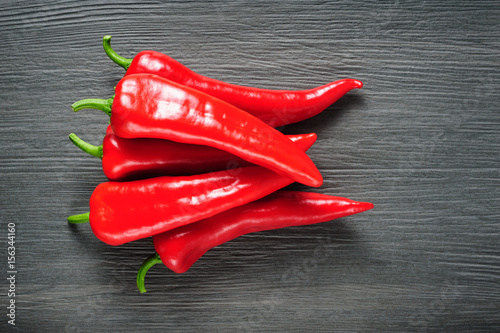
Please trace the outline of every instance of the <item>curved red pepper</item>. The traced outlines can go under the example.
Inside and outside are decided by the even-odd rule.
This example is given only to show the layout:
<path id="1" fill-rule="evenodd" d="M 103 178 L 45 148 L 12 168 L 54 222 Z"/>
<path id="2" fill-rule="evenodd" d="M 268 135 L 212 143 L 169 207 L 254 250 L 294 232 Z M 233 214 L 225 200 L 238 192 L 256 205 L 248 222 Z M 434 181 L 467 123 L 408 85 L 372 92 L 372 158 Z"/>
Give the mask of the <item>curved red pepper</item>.
<path id="1" fill-rule="evenodd" d="M 158 255 L 148 258 L 140 271 L 137 279 L 139 288 L 144 293 L 144 277 L 147 271 L 154 263 L 161 262 L 176 273 L 182 273 L 186 271 L 208 250 L 245 234 L 261 231 L 287 227 L 312 224 L 329 221 L 338 218 L 359 213 L 373 208 L 373 204 L 365 202 L 359 202 L 344 198 L 315 193 L 284 191 L 279 191 L 259 200 L 232 209 L 206 219 L 153 236 L 153 244 Z"/>
<path id="2" fill-rule="evenodd" d="M 192 176 L 171 177 L 167 176 L 127 182 L 105 182 L 97 186 L 90 198 L 90 213 L 75 215 L 68 218 L 69 223 L 89 222 L 96 237 L 106 243 L 112 245 L 119 245 L 158 234 L 186 224 L 192 223 L 246 203 L 259 199 L 293 182 L 291 179 L 277 174 L 265 168 L 256 166 L 245 167 Z"/>
<path id="3" fill-rule="evenodd" d="M 155 139 L 123 139 L 114 134 L 109 125 L 102 146 L 94 146 L 85 142 L 72 133 L 69 137 L 74 144 L 87 153 L 102 159 L 103 172 L 108 179 L 119 181 L 166 175 L 175 176 L 199 174 L 251 165 L 250 163 L 226 152 L 211 147 L 179 143 L 167 140 Z M 318 137 L 314 133 L 299 135 L 287 135 L 287 137 L 303 151 L 309 149 Z"/>
<path id="4" fill-rule="evenodd" d="M 267 168 L 303 184 L 316 187 L 321 186 L 323 178 L 309 157 L 280 132 L 247 113 L 227 103 L 202 92 L 189 88 L 152 74 L 136 74 L 126 76 L 116 85 L 114 101 L 93 99 L 76 102 L 72 106 L 75 111 L 88 107 L 99 108 L 111 113 L 111 125 L 115 134 L 123 138 L 152 138 L 165 139 L 183 143 L 205 145 L 226 151 L 247 161 Z"/>
<path id="5" fill-rule="evenodd" d="M 181 84 L 204 92 L 227 102 L 255 116 L 271 126 L 276 127 L 301 121 L 318 114 L 336 101 L 349 91 L 363 86 L 362 81 L 351 79 L 344 79 L 311 89 L 305 90 L 273 90 L 235 85 L 203 76 L 194 72 L 177 61 L 166 55 L 155 51 L 143 51 L 139 53 L 132 59 L 127 59 L 115 54 L 110 45 L 111 36 L 105 36 L 103 40 L 104 49 L 110 58 L 118 64 L 127 69 L 126 75 L 141 73 L 155 74 Z"/>

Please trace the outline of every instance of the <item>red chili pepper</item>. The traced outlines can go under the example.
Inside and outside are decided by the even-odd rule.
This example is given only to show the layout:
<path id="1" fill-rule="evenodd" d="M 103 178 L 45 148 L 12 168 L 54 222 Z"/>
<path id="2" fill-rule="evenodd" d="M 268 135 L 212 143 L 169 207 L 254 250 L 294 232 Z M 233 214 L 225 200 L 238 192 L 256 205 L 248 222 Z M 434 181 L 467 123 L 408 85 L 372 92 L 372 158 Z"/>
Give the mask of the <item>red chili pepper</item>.
<path id="1" fill-rule="evenodd" d="M 97 186 L 90 198 L 90 213 L 69 216 L 68 223 L 80 223 L 89 222 L 93 231 L 97 238 L 110 245 L 119 245 L 158 234 L 186 224 L 192 223 L 246 203 L 259 199 L 293 182 L 291 179 L 277 174 L 265 168 L 256 166 L 251 166 L 198 175 L 174 177 L 166 176 L 126 182 L 105 182 Z"/>
<path id="2" fill-rule="evenodd" d="M 315 165 L 306 154 L 280 132 L 247 113 L 227 103 L 202 92 L 189 88 L 152 74 L 137 74 L 125 76 L 116 86 L 114 99 L 104 100 L 89 99 L 76 102 L 72 106 L 75 111 L 85 108 L 98 108 L 111 115 L 111 125 L 115 134 L 123 138 L 150 138 L 165 139 L 183 143 L 205 145 L 226 151 L 247 161 L 267 168 L 306 185 L 317 187 L 322 184 L 322 177 Z"/>
<path id="3" fill-rule="evenodd" d="M 373 208 L 373 204 L 365 202 L 358 202 L 345 198 L 315 193 L 280 191 L 257 201 L 246 204 L 221 213 L 215 216 L 153 236 L 153 243 L 157 253 L 146 260 L 139 271 L 137 279 L 138 288 L 145 293 L 144 280 L 147 270 L 155 264 L 161 262 L 176 273 L 182 273 L 186 271 L 208 250 L 245 234 L 266 230 L 270 230 L 292 226 L 306 225 L 329 221 L 338 218 L 359 213 Z"/>
<path id="4" fill-rule="evenodd" d="M 103 43 L 105 51 L 112 60 L 126 69 L 126 75 L 141 73 L 148 73 L 155 74 L 173 81 L 196 89 L 218 98 L 252 114 L 271 126 L 276 127 L 301 121 L 318 114 L 335 102 L 350 90 L 363 87 L 362 81 L 351 79 L 338 80 L 316 88 L 305 90 L 274 90 L 249 87 L 231 84 L 199 75 L 180 63 L 166 55 L 155 51 L 143 51 L 139 53 L 132 59 L 127 59 L 118 55 L 110 46 L 111 36 L 104 36 Z"/>
<path id="5" fill-rule="evenodd" d="M 102 145 L 95 146 L 85 142 L 72 133 L 68 136 L 76 146 L 91 155 L 101 158 L 104 173 L 108 179 L 119 181 L 145 178 L 166 175 L 175 176 L 199 174 L 251 165 L 250 163 L 226 152 L 211 147 L 179 143 L 167 140 L 155 139 L 124 139 L 115 135 L 109 125 Z M 288 135 L 287 137 L 303 151 L 309 149 L 318 137 L 314 133 L 299 135 Z"/>

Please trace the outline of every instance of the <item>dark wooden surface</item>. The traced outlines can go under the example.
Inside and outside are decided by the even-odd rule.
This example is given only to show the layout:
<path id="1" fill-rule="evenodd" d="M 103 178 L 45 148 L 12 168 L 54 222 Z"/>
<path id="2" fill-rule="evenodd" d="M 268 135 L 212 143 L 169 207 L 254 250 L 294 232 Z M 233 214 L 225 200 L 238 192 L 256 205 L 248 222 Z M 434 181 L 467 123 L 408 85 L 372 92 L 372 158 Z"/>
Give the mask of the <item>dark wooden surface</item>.
<path id="1" fill-rule="evenodd" d="M 7 323 L 7 223 L 16 223 L 16 327 L 17 331 L 56 332 L 115 332 L 354 331 L 500 331 L 499 168 L 500 9 L 498 1 L 232 1 L 28 1 L 3 1 L 0 7 L 0 86 L 1 268 L 0 332 L 12 329 Z M 239 84 L 273 88 L 303 89 L 347 77 L 363 80 L 364 89 L 352 92 L 316 118 L 283 128 L 286 133 L 318 132 L 319 140 L 309 153 L 326 179 L 322 187 L 313 191 L 374 202 L 375 210 L 323 224 L 247 235 L 210 251 L 186 273 L 178 276 L 162 266 L 153 267 L 146 278 L 147 294 L 141 295 L 135 287 L 135 274 L 143 259 L 154 250 L 148 239 L 113 248 L 95 239 L 88 225 L 70 227 L 66 222 L 67 215 L 88 211 L 88 199 L 94 187 L 105 180 L 98 160 L 79 152 L 66 137 L 72 131 L 90 142 L 100 142 L 108 119 L 98 111 L 71 112 L 70 103 L 86 97 L 109 97 L 124 72 L 107 58 L 100 43 L 104 34 L 113 34 L 113 47 L 123 56 L 132 57 L 142 49 L 154 49 L 168 54 L 201 74 Z M 307 189 L 294 184 L 291 189 Z"/>

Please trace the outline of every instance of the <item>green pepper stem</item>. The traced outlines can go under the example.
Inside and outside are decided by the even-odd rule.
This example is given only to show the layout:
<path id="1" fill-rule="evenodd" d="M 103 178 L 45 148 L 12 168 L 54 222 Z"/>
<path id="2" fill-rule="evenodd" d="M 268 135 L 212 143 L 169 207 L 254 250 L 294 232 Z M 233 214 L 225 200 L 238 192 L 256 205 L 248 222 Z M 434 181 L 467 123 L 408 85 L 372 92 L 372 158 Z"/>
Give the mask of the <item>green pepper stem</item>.
<path id="1" fill-rule="evenodd" d="M 112 36 L 108 35 L 107 35 L 103 37 L 103 45 L 105 52 L 111 60 L 112 60 L 117 64 L 124 68 L 126 70 L 127 70 L 131 63 L 133 59 L 128 59 L 121 56 L 116 53 L 111 47 L 110 43 Z"/>
<path id="2" fill-rule="evenodd" d="M 102 145 L 98 146 L 93 145 L 86 142 L 79 138 L 76 134 L 72 133 L 69 135 L 69 139 L 73 142 L 72 143 L 83 151 L 89 154 L 90 155 L 97 157 L 101 159 L 103 158 L 103 147 Z"/>
<path id="3" fill-rule="evenodd" d="M 146 274 L 151 267 L 158 263 L 162 263 L 160 256 L 156 253 L 147 258 L 143 263 L 139 269 L 138 271 L 137 278 L 137 284 L 138 288 L 141 293 L 145 293 L 146 291 L 144 283 Z"/>
<path id="4" fill-rule="evenodd" d="M 89 222 L 89 217 L 90 213 L 88 211 L 88 213 L 73 215 L 72 215 L 67 218 L 68 222 L 72 224 L 87 223 Z"/>
<path id="5" fill-rule="evenodd" d="M 112 97 L 108 99 L 84 99 L 76 102 L 71 105 L 72 109 L 76 112 L 83 109 L 95 109 L 103 111 L 111 117 L 111 109 L 113 102 L 113 97 Z"/>

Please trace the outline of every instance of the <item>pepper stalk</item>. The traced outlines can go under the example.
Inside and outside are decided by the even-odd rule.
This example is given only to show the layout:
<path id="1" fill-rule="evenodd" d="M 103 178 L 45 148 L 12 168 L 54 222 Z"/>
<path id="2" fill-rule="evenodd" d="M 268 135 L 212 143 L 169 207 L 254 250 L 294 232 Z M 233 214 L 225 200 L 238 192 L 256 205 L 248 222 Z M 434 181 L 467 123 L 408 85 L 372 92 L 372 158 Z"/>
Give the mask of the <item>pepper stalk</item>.
<path id="1" fill-rule="evenodd" d="M 76 102 L 71 105 L 72 109 L 76 112 L 83 109 L 95 109 L 100 110 L 104 112 L 110 117 L 111 117 L 111 110 L 114 98 L 114 96 L 110 97 L 112 98 L 106 99 L 94 99 L 96 98 L 83 99 Z"/>
<path id="2" fill-rule="evenodd" d="M 103 37 L 103 45 L 105 53 L 107 54 L 109 58 L 122 67 L 126 70 L 127 70 L 131 63 L 133 59 L 129 59 L 121 56 L 116 53 L 111 47 L 110 43 L 112 36 L 108 35 L 107 35 Z"/>
<path id="3" fill-rule="evenodd" d="M 137 278 L 137 286 L 139 290 L 141 293 L 145 293 L 146 291 L 144 283 L 146 274 L 150 268 L 157 264 L 162 262 L 158 253 L 155 253 L 147 258 L 143 263 L 139 269 L 138 271 Z"/>
<path id="4" fill-rule="evenodd" d="M 97 157 L 101 159 L 103 158 L 103 145 L 97 146 L 91 144 L 86 142 L 78 137 L 76 134 L 72 133 L 69 135 L 69 139 L 73 142 L 72 143 L 83 151 L 89 154 L 89 155 Z"/>

